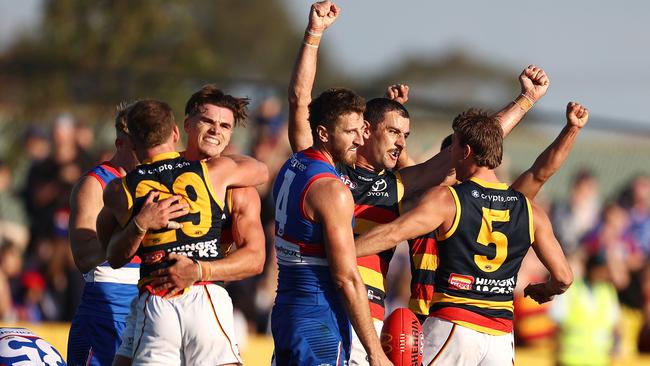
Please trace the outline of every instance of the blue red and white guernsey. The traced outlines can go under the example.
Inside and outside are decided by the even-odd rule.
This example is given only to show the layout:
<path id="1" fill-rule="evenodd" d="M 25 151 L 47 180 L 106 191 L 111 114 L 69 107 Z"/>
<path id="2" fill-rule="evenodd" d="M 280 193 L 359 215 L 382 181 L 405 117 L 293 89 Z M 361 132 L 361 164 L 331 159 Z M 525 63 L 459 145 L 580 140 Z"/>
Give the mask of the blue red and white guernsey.
<path id="1" fill-rule="evenodd" d="M 0 328 L 0 365 L 4 366 L 21 365 L 36 365 L 59 366 L 66 366 L 66 364 L 58 351 L 52 345 L 29 330 L 24 328 Z"/>
<path id="2" fill-rule="evenodd" d="M 139 278 L 140 257 L 135 256 L 130 262 L 120 269 L 113 269 L 106 261 L 83 275 L 86 284 L 79 307 L 77 312 L 98 315 L 104 314 L 107 318 L 123 321 L 128 313 L 131 299 L 138 294 L 137 285 Z M 108 162 L 103 162 L 90 170 L 86 175 L 96 178 L 104 189 L 114 178 L 122 178 L 121 173 Z"/>
<path id="3" fill-rule="evenodd" d="M 275 344 L 274 365 L 317 365 L 322 364 L 343 365 L 349 357 L 350 339 L 350 323 L 332 278 L 325 251 L 322 225 L 309 219 L 304 212 L 304 203 L 306 195 L 313 183 L 320 179 L 341 179 L 333 166 L 321 152 L 311 148 L 292 155 L 280 170 L 273 187 L 273 196 L 276 204 L 275 217 L 275 247 L 279 270 L 277 294 L 272 313 L 272 332 Z"/>
<path id="4" fill-rule="evenodd" d="M 68 343 L 68 365 L 110 365 L 121 342 L 121 334 L 124 328 L 132 299 L 136 297 L 138 293 L 137 283 L 139 278 L 140 257 L 135 256 L 130 263 L 119 269 L 113 269 L 106 261 L 84 274 L 85 285 L 80 303 L 71 325 Z M 103 162 L 90 170 L 85 176 L 96 178 L 104 189 L 114 179 L 123 177 L 119 171 L 108 162 Z"/>

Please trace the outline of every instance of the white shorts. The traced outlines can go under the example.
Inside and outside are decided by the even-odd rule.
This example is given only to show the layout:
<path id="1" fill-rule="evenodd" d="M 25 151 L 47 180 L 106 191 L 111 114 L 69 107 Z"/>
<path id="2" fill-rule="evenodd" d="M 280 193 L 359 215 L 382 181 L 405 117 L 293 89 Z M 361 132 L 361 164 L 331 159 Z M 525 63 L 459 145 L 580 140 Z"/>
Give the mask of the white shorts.
<path id="1" fill-rule="evenodd" d="M 438 318 L 430 316 L 425 321 L 423 325 L 424 342 L 423 365 L 427 366 L 431 365 L 492 366 L 514 365 L 514 339 L 512 333 L 497 336 L 484 333 Z"/>
<path id="2" fill-rule="evenodd" d="M 121 338 L 121 343 L 116 354 L 117 355 L 125 357 L 131 359 L 133 355 L 133 349 L 134 329 L 136 321 L 137 306 L 139 299 L 138 295 L 131 301 L 129 313 L 126 318 L 126 322 Z"/>
<path id="3" fill-rule="evenodd" d="M 349 362 L 348 363 L 350 366 L 355 365 L 369 365 L 369 363 L 366 351 L 356 333 L 354 329 L 355 328 L 351 328 L 352 338 L 350 354 Z M 378 336 L 380 336 L 383 325 L 383 321 L 373 319 L 374 325 Z"/>
<path id="4" fill-rule="evenodd" d="M 170 299 L 166 299 L 146 292 L 139 296 L 136 312 L 136 321 L 133 344 L 133 365 L 217 365 L 242 363 L 235 337 L 232 302 L 226 290 L 221 285 L 192 285 L 187 293 Z"/>

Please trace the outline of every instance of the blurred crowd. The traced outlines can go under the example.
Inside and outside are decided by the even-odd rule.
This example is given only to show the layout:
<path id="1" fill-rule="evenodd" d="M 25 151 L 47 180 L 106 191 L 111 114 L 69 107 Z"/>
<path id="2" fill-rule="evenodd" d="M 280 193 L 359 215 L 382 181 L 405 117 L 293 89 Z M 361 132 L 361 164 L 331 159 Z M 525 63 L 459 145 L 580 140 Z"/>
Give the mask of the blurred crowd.
<path id="1" fill-rule="evenodd" d="M 617 353 L 642 351 L 650 352 L 650 214 L 650 176 L 633 176 L 616 196 L 605 199 L 599 191 L 599 178 L 586 168 L 577 172 L 566 197 L 546 205 L 559 241 L 572 264 L 576 281 L 571 290 L 551 303 L 541 306 L 522 296 L 521 289 L 530 282 L 541 281 L 546 275 L 544 268 L 532 253 L 525 259 L 520 272 L 518 292 L 515 301 L 515 335 L 520 345 L 533 345 L 555 340 L 560 347 L 580 341 L 580 332 L 602 333 L 603 342 L 609 342 Z M 32 125 L 25 130 L 20 151 L 10 159 L 0 160 L 0 319 L 6 321 L 71 321 L 83 288 L 83 279 L 72 258 L 68 238 L 69 197 L 72 187 L 85 171 L 110 156 L 111 149 L 97 150 L 93 128 L 68 115 L 61 115 L 50 125 Z M 241 321 L 250 332 L 267 333 L 269 326 L 269 312 L 275 296 L 277 269 L 273 248 L 274 208 L 270 193 L 271 182 L 259 188 L 262 204 L 262 218 L 267 240 L 267 259 L 264 272 L 259 276 L 227 285 Z M 250 154 L 267 164 L 272 178 L 290 153 L 287 137 L 286 117 L 278 100 L 271 97 L 258 105 L 247 129 L 250 146 L 229 146 L 230 151 Z M 409 253 L 402 249 L 392 263 L 388 293 L 393 307 L 408 304 L 409 261 L 403 257 Z"/>

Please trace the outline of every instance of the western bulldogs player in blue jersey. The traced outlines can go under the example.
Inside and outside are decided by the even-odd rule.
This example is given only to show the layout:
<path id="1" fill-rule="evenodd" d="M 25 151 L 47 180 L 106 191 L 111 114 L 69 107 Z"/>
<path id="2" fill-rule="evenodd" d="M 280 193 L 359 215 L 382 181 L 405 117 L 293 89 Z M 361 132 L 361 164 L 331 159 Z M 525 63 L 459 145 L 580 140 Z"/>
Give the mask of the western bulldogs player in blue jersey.
<path id="1" fill-rule="evenodd" d="M 104 187 L 115 178 L 120 178 L 138 163 L 128 139 L 125 117 L 128 108 L 123 108 L 118 113 L 115 122 L 116 131 L 115 154 L 111 159 L 98 165 L 85 174 L 74 187 L 71 197 L 70 230 L 71 248 L 76 265 L 83 275 L 86 282 L 80 303 L 72 323 L 68 343 L 68 364 L 73 365 L 110 365 L 120 342 L 120 338 L 131 301 L 138 293 L 136 284 L 139 278 L 139 257 L 121 269 L 112 269 L 106 261 L 106 254 L 97 237 L 96 223 L 97 217 L 104 204 L 102 197 Z"/>
<path id="2" fill-rule="evenodd" d="M 278 286 L 275 304 L 272 311 L 272 332 L 275 344 L 274 365 L 347 365 L 351 341 L 350 320 L 368 354 L 371 365 L 391 364 L 383 352 L 371 320 L 366 291 L 357 268 L 352 228 L 354 204 L 350 191 L 341 181 L 334 167 L 336 161 L 354 165 L 357 147 L 363 144 L 365 100 L 349 90 L 333 88 L 325 91 L 309 104 L 309 120 L 314 142 L 312 147 L 292 155 L 279 172 L 272 192 L 276 203 L 276 227 L 275 246 L 279 269 Z"/>

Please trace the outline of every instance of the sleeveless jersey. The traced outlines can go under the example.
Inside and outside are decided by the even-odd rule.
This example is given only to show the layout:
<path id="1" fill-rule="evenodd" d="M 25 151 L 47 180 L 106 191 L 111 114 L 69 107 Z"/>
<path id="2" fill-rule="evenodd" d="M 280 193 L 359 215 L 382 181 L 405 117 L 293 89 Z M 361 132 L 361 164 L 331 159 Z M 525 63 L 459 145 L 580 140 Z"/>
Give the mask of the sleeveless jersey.
<path id="1" fill-rule="evenodd" d="M 438 232 L 438 245 L 439 265 L 436 271 L 434 302 L 430 310 L 430 315 L 445 319 L 466 327 L 485 333 L 499 335 L 512 332 L 513 308 L 513 293 L 522 260 L 534 239 L 532 212 L 532 206 L 525 196 L 501 183 L 492 183 L 474 178 L 454 187 L 449 187 L 454 198 L 456 206 L 456 214 L 453 225 L 447 233 Z"/>
<path id="2" fill-rule="evenodd" d="M 225 215 L 221 199 L 215 195 L 210 179 L 207 166 L 204 161 L 188 161 L 175 152 L 158 154 L 152 159 L 137 167 L 122 179 L 122 184 L 128 203 L 128 213 L 123 223 L 128 222 L 139 212 L 149 192 L 153 190 L 160 192 L 159 200 L 167 198 L 174 194 L 182 196 L 189 205 L 189 213 L 175 220 L 184 223 L 181 229 L 163 229 L 147 232 L 138 250 L 138 254 L 142 260 L 139 285 L 141 289 L 151 290 L 147 285 L 151 280 L 150 273 L 169 264 L 165 260 L 168 253 L 175 252 L 203 261 L 210 261 L 222 258 L 224 254 L 220 245 L 221 228 Z"/>
<path id="3" fill-rule="evenodd" d="M 77 313 L 82 314 L 104 317 L 115 320 L 124 321 L 128 313 L 131 300 L 138 292 L 136 284 L 139 278 L 140 257 L 136 256 L 123 267 L 118 269 L 113 269 L 106 261 L 84 274 L 85 285 Z M 103 190 L 114 178 L 122 178 L 121 173 L 107 162 L 102 162 L 85 174 L 98 180 Z"/>
<path id="4" fill-rule="evenodd" d="M 400 205 L 404 191 L 399 173 L 384 171 L 377 173 L 358 167 L 351 167 L 340 163 L 335 166 L 341 176 L 341 180 L 351 189 L 355 204 L 355 218 L 354 233 L 355 237 L 363 234 L 378 225 L 390 222 L 397 218 L 400 213 Z M 394 248 L 375 255 L 357 258 L 358 269 L 365 285 L 366 285 L 371 315 L 375 319 L 383 321 L 385 313 L 386 277 L 390 261 L 394 252 Z"/>
<path id="5" fill-rule="evenodd" d="M 29 330 L 24 328 L 0 328 L 0 365 L 35 365 L 58 366 L 66 366 L 65 362 L 57 350 L 52 345 Z"/>
<path id="6" fill-rule="evenodd" d="M 434 292 L 435 271 L 438 265 L 438 261 L 437 248 L 435 238 L 435 231 L 428 234 L 408 241 L 409 247 L 411 274 L 411 295 L 409 301 L 409 308 L 417 316 L 422 324 L 429 313 L 429 309 L 432 303 Z"/>
<path id="7" fill-rule="evenodd" d="M 317 179 L 328 178 L 339 179 L 339 175 L 323 154 L 313 149 L 309 149 L 293 154 L 280 170 L 273 187 L 273 197 L 276 204 L 275 215 L 275 247 L 279 270 L 276 304 L 322 305 L 334 299 L 338 299 L 338 295 L 332 280 L 325 251 L 322 225 L 307 218 L 303 209 L 305 197 L 310 187 Z"/>

